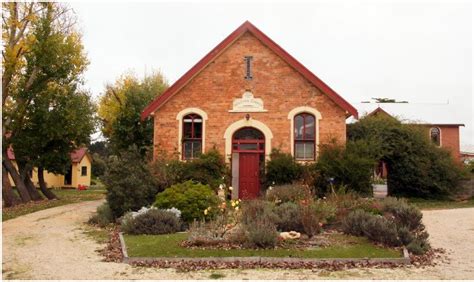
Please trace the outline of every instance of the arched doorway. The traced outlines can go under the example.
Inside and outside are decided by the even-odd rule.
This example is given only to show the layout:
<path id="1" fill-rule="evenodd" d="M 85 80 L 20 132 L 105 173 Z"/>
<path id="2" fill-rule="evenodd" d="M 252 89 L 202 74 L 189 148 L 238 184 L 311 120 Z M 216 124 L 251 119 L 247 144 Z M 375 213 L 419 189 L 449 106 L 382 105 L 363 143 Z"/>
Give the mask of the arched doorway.
<path id="1" fill-rule="evenodd" d="M 259 196 L 262 177 L 264 172 L 265 152 L 265 135 L 259 130 L 252 127 L 244 127 L 234 132 L 232 139 L 232 157 L 233 155 L 232 165 L 233 177 L 237 175 L 236 184 L 238 183 L 238 198 L 243 199 L 252 199 Z"/>

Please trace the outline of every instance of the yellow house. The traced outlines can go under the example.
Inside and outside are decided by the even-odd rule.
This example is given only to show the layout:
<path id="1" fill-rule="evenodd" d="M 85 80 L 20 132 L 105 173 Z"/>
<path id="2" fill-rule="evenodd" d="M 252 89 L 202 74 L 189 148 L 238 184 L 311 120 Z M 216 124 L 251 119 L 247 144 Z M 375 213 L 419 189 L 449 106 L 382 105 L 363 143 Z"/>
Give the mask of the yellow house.
<path id="1" fill-rule="evenodd" d="M 44 177 L 47 187 L 51 188 L 55 187 L 56 188 L 66 187 L 67 188 L 76 188 L 80 185 L 90 186 L 91 180 L 91 169 L 92 159 L 86 148 L 80 148 L 71 153 L 71 167 L 65 175 L 49 173 L 49 172 L 45 170 Z M 39 186 L 38 179 L 37 170 L 35 167 L 33 170 L 32 179 L 33 183 L 37 186 Z M 15 167 L 17 167 L 13 150 L 8 149 L 8 156 L 12 161 Z M 12 186 L 14 186 L 14 183 L 11 177 L 9 176 Z"/>

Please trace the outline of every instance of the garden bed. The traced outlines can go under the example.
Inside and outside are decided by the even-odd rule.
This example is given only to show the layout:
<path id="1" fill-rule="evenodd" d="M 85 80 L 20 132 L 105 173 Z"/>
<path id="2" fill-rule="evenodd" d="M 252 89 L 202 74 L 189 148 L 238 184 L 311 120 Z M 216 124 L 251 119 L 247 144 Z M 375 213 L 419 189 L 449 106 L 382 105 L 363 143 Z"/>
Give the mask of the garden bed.
<path id="1" fill-rule="evenodd" d="M 208 262 L 212 261 L 229 262 L 253 262 L 257 263 L 270 262 L 276 263 L 283 262 L 346 262 L 369 261 L 382 263 L 405 264 L 410 261 L 407 253 L 399 249 L 394 249 L 377 246 L 369 242 L 366 238 L 350 236 L 337 233 L 323 235 L 329 243 L 327 247 L 297 248 L 250 249 L 229 249 L 195 248 L 184 247 L 180 244 L 187 238 L 187 233 L 177 233 L 162 235 L 121 235 L 120 238 L 125 262 L 131 263 L 138 262 L 144 262 L 149 263 L 163 261 L 173 261 Z"/>

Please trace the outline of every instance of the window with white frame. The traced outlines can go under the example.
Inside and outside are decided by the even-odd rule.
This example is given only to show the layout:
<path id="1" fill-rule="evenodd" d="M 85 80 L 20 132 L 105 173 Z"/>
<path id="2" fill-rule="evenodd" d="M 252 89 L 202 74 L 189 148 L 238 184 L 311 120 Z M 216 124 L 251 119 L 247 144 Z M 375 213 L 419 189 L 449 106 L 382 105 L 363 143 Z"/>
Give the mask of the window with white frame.
<path id="1" fill-rule="evenodd" d="M 294 116 L 294 156 L 296 160 L 315 160 L 316 121 L 314 115 L 307 113 L 301 113 Z"/>
<path id="2" fill-rule="evenodd" d="M 185 116 L 182 121 L 182 131 L 183 129 L 182 138 L 182 159 L 187 160 L 193 159 L 198 157 L 202 152 L 202 142 L 203 120 L 201 116 L 193 113 Z"/>

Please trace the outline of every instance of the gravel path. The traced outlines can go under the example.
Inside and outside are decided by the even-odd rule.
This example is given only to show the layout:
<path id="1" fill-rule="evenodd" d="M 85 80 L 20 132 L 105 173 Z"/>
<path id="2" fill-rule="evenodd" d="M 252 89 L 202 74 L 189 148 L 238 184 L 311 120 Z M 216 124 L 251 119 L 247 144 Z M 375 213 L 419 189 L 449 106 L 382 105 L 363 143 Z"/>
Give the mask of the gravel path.
<path id="1" fill-rule="evenodd" d="M 103 247 L 83 233 L 84 223 L 102 201 L 91 201 L 48 209 L 3 222 L 3 272 L 3 279 L 208 279 L 212 273 L 224 274 L 224 279 L 474 279 L 474 208 L 424 211 L 424 221 L 431 236 L 431 244 L 437 248 L 446 248 L 449 259 L 433 267 L 419 268 L 409 267 L 401 269 L 354 269 L 334 272 L 314 270 L 218 270 L 183 273 L 172 269 L 139 268 L 120 263 L 112 263 L 102 262 L 97 250 Z"/>

